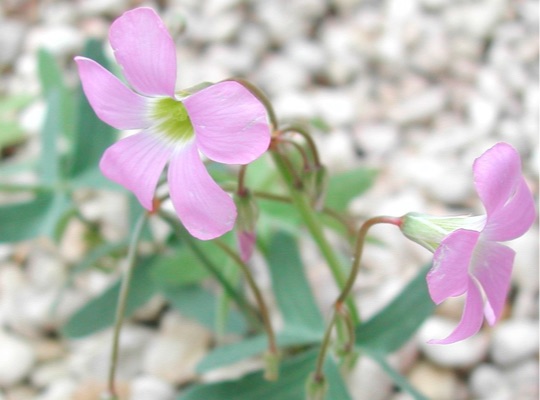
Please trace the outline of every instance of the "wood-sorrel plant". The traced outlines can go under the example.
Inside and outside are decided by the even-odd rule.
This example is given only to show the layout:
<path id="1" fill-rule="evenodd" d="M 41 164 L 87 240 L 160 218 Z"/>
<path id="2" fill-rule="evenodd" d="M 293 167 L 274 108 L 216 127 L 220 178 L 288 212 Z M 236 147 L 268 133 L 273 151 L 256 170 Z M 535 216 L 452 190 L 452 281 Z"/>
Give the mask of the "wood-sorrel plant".
<path id="1" fill-rule="evenodd" d="M 329 176 L 319 157 L 317 147 L 307 128 L 293 125 L 280 126 L 269 100 L 253 84 L 237 78 L 176 92 L 176 56 L 174 42 L 156 13 L 151 8 L 138 8 L 124 14 L 111 25 L 109 39 L 129 88 L 92 58 L 106 62 L 91 43 L 85 56 L 76 58 L 84 93 L 98 118 L 116 129 L 141 129 L 137 133 L 112 144 L 112 132 L 97 121 L 84 102 L 79 112 L 79 130 L 65 164 L 48 154 L 43 157 L 43 178 L 34 201 L 5 208 L 0 215 L 0 225 L 15 227 L 13 241 L 52 231 L 60 238 L 64 224 L 71 218 L 80 218 L 92 233 L 100 230 L 80 214 L 71 196 L 78 186 L 104 186 L 93 174 L 97 160 L 104 176 L 131 191 L 145 209 L 135 222 L 129 241 L 114 244 L 97 241 L 79 271 L 107 256 L 118 260 L 127 250 L 122 281 L 81 309 L 64 326 L 64 335 L 77 338 L 114 324 L 106 398 L 117 399 L 116 376 L 122 320 L 156 293 L 161 293 L 175 308 L 216 330 L 218 337 L 225 332 L 242 333 L 242 341 L 217 347 L 197 367 L 202 372 L 261 354 L 265 372 L 255 372 L 238 381 L 192 386 L 178 399 L 350 399 L 342 378 L 361 355 L 375 359 L 400 388 L 417 398 L 423 397 L 385 361 L 386 355 L 400 348 L 438 304 L 450 297 L 466 294 L 463 316 L 456 329 L 446 339 L 433 339 L 433 343 L 453 343 L 479 332 L 484 318 L 492 325 L 500 318 L 509 288 L 514 252 L 498 242 L 515 239 L 528 231 L 536 216 L 533 198 L 521 174 L 520 157 L 512 147 L 501 142 L 485 152 L 473 163 L 474 183 L 487 215 L 478 217 L 434 217 L 411 212 L 403 217 L 377 216 L 365 220 L 358 230 L 345 211 L 346 203 L 368 187 L 373 174 L 364 169 L 340 176 Z M 424 268 L 387 307 L 365 322 L 351 293 L 359 268 L 368 230 L 376 224 L 393 224 L 407 237 L 435 253 L 430 272 Z M 315 304 L 290 227 L 305 226 L 331 273 L 340 292 L 327 319 L 323 317 Z M 264 257 L 271 274 L 273 291 L 284 322 L 279 332 L 274 329 L 268 306 L 249 265 L 255 249 Z M 50 114 L 44 133 L 44 148 L 54 152 L 56 124 L 66 99 L 60 77 L 55 89 L 45 90 Z M 350 269 L 327 238 L 327 227 L 337 231 L 345 244 L 352 244 Z M 161 244 L 144 229 L 148 219 L 160 219 L 170 226 L 170 235 Z M 210 276 L 223 288 L 221 300 L 199 284 Z M 241 165 L 236 176 L 212 163 L 206 168 L 200 154 L 217 163 Z M 254 300 L 249 301 L 234 270 L 240 271 Z M 153 242 L 151 253 L 139 254 L 141 241 Z M 26 211 L 22 226 L 12 215 Z M 42 55 L 41 69 L 48 68 L 46 53 Z M 214 303 L 222 304 L 216 317 Z"/>

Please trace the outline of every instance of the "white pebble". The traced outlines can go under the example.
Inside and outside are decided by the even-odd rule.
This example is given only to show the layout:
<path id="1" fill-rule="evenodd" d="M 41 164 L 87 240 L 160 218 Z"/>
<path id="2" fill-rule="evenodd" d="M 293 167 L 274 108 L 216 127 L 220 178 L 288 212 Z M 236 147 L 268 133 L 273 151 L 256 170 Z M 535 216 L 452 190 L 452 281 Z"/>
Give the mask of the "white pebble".
<path id="1" fill-rule="evenodd" d="M 28 376 L 35 362 L 35 355 L 30 344 L 21 338 L 0 330 L 0 387 L 7 387 L 12 386 L 18 383 Z"/>
<path id="2" fill-rule="evenodd" d="M 390 118 L 398 124 L 401 125 L 405 125 L 417 122 L 422 122 L 430 119 L 442 111 L 446 104 L 447 100 L 447 94 L 443 88 L 432 88 L 404 100 L 390 110 Z"/>
<path id="3" fill-rule="evenodd" d="M 171 384 L 180 384 L 188 382 L 195 377 L 195 368 L 197 364 L 207 352 L 210 344 L 210 334 L 205 328 L 193 321 L 182 318 L 178 314 L 171 312 L 165 316 L 162 322 L 161 331 L 149 344 L 143 355 L 142 368 L 145 373 L 155 376 Z"/>
<path id="4" fill-rule="evenodd" d="M 539 344 L 538 340 L 539 334 L 538 320 L 521 320 L 513 319 L 500 322 L 494 328 L 490 353 L 495 363 L 502 366 L 506 366 L 517 363 L 537 354 L 539 349 Z"/>
<path id="5" fill-rule="evenodd" d="M 175 392 L 174 387 L 170 384 L 153 376 L 147 375 L 143 375 L 134 379 L 131 386 L 130 400 L 146 400 L 150 399 L 155 400 L 173 400 L 175 396 Z"/>
<path id="6" fill-rule="evenodd" d="M 508 381 L 502 372 L 492 365 L 488 364 L 482 364 L 473 370 L 469 379 L 469 383 L 472 393 L 477 400 L 505 400 L 511 398 L 511 389 Z"/>

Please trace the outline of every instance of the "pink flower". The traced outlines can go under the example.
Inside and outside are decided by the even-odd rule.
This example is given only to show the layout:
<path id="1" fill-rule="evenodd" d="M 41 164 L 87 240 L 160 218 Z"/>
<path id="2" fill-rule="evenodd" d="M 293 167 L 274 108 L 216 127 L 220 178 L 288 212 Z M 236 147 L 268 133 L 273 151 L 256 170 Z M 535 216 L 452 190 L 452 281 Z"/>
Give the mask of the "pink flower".
<path id="1" fill-rule="evenodd" d="M 484 316 L 489 324 L 493 325 L 501 316 L 509 289 L 512 267 L 515 254 L 513 250 L 499 243 L 517 238 L 525 233 L 534 222 L 536 215 L 533 197 L 521 173 L 521 162 L 517 150 L 505 143 L 498 143 L 475 160 L 473 168 L 475 186 L 481 200 L 485 207 L 487 216 L 478 217 L 433 218 L 410 214 L 403 218 L 402 230 L 410 238 L 435 251 L 433 265 L 427 276 L 427 282 L 430 295 L 435 303 L 439 304 L 448 298 L 466 294 L 464 310 L 461 320 L 453 332 L 447 338 L 429 341 L 434 344 L 449 344 L 465 339 L 477 333 L 481 328 Z"/>
<path id="2" fill-rule="evenodd" d="M 75 57 L 85 94 L 99 118 L 117 129 L 142 129 L 142 131 L 117 142 L 106 150 L 100 162 L 101 171 L 108 178 L 132 191 L 145 209 L 152 210 L 154 193 L 159 179 L 167 163 L 169 163 L 167 176 L 172 203 L 182 223 L 193 236 L 203 240 L 215 238 L 232 229 L 236 218 L 236 208 L 230 196 L 219 187 L 209 175 L 200 157 L 199 151 L 211 160 L 227 164 L 248 164 L 267 151 L 270 139 L 270 130 L 264 105 L 247 89 L 236 81 L 224 81 L 207 87 L 192 94 L 181 96 L 175 93 L 176 75 L 176 59 L 175 44 L 157 14 L 151 8 L 138 8 L 125 13 L 111 25 L 109 39 L 117 61 L 122 68 L 124 76 L 133 89 L 128 88 L 120 80 L 94 61 L 83 57 Z"/>

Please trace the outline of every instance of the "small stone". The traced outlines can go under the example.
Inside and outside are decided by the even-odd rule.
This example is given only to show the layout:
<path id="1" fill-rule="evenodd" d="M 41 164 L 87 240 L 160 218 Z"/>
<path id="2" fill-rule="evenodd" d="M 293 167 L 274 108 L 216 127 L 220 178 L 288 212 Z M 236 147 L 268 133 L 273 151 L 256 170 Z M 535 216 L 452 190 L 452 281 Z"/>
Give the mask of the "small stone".
<path id="1" fill-rule="evenodd" d="M 82 33 L 74 27 L 67 25 L 53 25 L 49 26 L 39 26 L 33 29 L 29 32 L 25 48 L 30 51 L 35 51 L 41 48 L 45 49 L 57 56 L 66 56 L 77 53 L 83 47 L 84 39 Z"/>
<path id="2" fill-rule="evenodd" d="M 469 385 L 474 396 L 474 398 L 481 400 L 503 400 L 512 398 L 512 392 L 508 380 L 501 371 L 494 366 L 489 364 L 481 364 L 473 370 L 469 379 Z"/>
<path id="3" fill-rule="evenodd" d="M 429 120 L 442 111 L 447 101 L 447 94 L 443 88 L 432 88 L 423 92 L 405 99 L 391 109 L 389 113 L 390 118 L 399 125 L 406 125 L 417 122 L 423 122 Z"/>
<path id="4" fill-rule="evenodd" d="M 421 327 L 418 334 L 418 342 L 421 349 L 427 358 L 436 364 L 444 367 L 459 368 L 469 368 L 481 362 L 486 356 L 488 352 L 489 342 L 487 335 L 482 331 L 471 337 L 462 341 L 451 344 L 439 345 L 426 343 L 431 339 L 440 339 L 445 337 L 455 328 L 458 321 L 454 321 L 441 317 L 435 316 L 428 319 Z"/>
<path id="5" fill-rule="evenodd" d="M 35 362 L 35 355 L 30 344 L 24 340 L 16 336 L 0 330 L 0 387 L 6 387 L 13 386 L 21 381 L 28 376 Z"/>
<path id="6" fill-rule="evenodd" d="M 51 383 L 35 400 L 72 400 L 75 398 L 73 396 L 78 384 L 73 380 L 69 378 L 61 378 L 63 379 L 58 379 Z"/>
<path id="7" fill-rule="evenodd" d="M 46 363 L 38 365 L 36 369 L 32 372 L 31 377 L 31 381 L 34 387 L 43 388 L 48 386 L 52 384 L 56 381 L 60 380 L 69 376 L 69 370 L 67 365 L 64 360 L 60 360 Z"/>
<path id="8" fill-rule="evenodd" d="M 150 399 L 155 400 L 173 400 L 175 397 L 175 392 L 174 387 L 170 384 L 153 376 L 148 375 L 144 375 L 136 378 L 132 383 L 130 400 L 146 400 Z"/>
<path id="9" fill-rule="evenodd" d="M 359 125 L 355 130 L 355 138 L 357 143 L 361 149 L 365 150 L 368 157 L 373 157 L 378 158 L 391 153 L 394 151 L 399 142 L 399 134 L 397 128 L 391 124 L 367 124 L 363 125 Z"/>
<path id="10" fill-rule="evenodd" d="M 472 127 L 476 135 L 487 135 L 492 134 L 498 119 L 499 110 L 496 104 L 492 100 L 482 96 L 474 95 L 471 99 L 468 105 L 468 115 L 472 125 Z"/>
<path id="11" fill-rule="evenodd" d="M 128 0 L 81 0 L 77 5 L 80 12 L 84 15 L 112 15 L 116 17 L 123 12 L 128 8 Z"/>
<path id="12" fill-rule="evenodd" d="M 12 65 L 16 59 L 18 55 L 22 45 L 27 27 L 22 23 L 18 21 L 9 19 L 5 20 L 0 18 L 0 70 L 7 66 Z"/>
<path id="13" fill-rule="evenodd" d="M 171 384 L 185 384 L 196 377 L 195 368 L 197 364 L 207 352 L 210 344 L 210 334 L 205 328 L 193 321 L 182 318 L 173 311 L 163 317 L 159 335 L 152 340 L 143 354 L 142 368 L 145 373 L 155 376 Z"/>
<path id="14" fill-rule="evenodd" d="M 360 358 L 356 365 L 347 377 L 347 383 L 350 395 L 356 400 L 383 400 L 388 399 L 392 391 L 392 381 L 382 369 L 379 364 L 370 358 L 365 356 Z"/>
<path id="15" fill-rule="evenodd" d="M 538 358 L 535 354 L 535 356 L 523 362 L 518 363 L 504 372 L 509 382 L 512 389 L 512 399 L 535 400 L 539 398 L 539 369 Z"/>
<path id="16" fill-rule="evenodd" d="M 460 386 L 458 379 L 453 371 L 436 367 L 426 362 L 419 362 L 411 370 L 408 377 L 411 384 L 415 388 L 429 399 L 446 400 L 460 400 L 465 398 L 462 394 L 463 390 Z"/>
<path id="17" fill-rule="evenodd" d="M 512 365 L 538 354 L 539 348 L 539 344 L 538 340 L 539 334 L 538 320 L 518 320 L 514 319 L 501 322 L 494 327 L 490 353 L 495 363 L 502 366 Z"/>
<path id="18" fill-rule="evenodd" d="M 276 113 L 280 119 L 287 120 L 297 120 L 301 119 L 308 120 L 316 116 L 316 110 L 309 96 L 306 96 L 296 91 L 286 91 L 276 95 L 273 105 Z"/>

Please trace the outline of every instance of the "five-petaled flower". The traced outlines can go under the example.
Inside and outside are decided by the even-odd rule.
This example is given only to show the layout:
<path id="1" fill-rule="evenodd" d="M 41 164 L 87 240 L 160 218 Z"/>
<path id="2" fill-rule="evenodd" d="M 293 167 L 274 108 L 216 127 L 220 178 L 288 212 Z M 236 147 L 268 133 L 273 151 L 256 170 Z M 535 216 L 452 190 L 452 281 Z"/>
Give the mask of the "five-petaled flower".
<path id="1" fill-rule="evenodd" d="M 473 168 L 475 187 L 486 210 L 486 215 L 477 217 L 462 217 L 440 218 L 411 213 L 403 217 L 401 228 L 405 235 L 434 252 L 433 265 L 427 276 L 427 282 L 430 295 L 435 303 L 439 304 L 450 297 L 466 294 L 464 310 L 461 320 L 453 332 L 447 338 L 429 341 L 435 344 L 448 344 L 468 338 L 478 332 L 483 324 L 483 315 L 491 326 L 500 318 L 510 286 L 511 272 L 515 254 L 512 249 L 499 243 L 517 238 L 525 233 L 533 223 L 536 217 L 534 199 L 521 173 L 521 163 L 519 155 L 515 149 L 506 143 L 498 143 L 475 160 Z"/>
<path id="2" fill-rule="evenodd" d="M 100 168 L 105 176 L 132 191 L 146 209 L 152 210 L 154 194 L 161 174 L 168 162 L 168 181 L 171 200 L 180 220 L 192 235 L 203 240 L 215 238 L 232 229 L 236 218 L 236 208 L 231 197 L 218 186 L 208 173 L 200 157 L 199 151 L 211 160 L 227 164 L 248 164 L 267 151 L 270 139 L 270 130 L 264 105 L 245 87 L 236 81 L 223 81 L 186 96 L 175 94 L 176 76 L 176 57 L 175 44 L 157 14 L 151 8 L 138 8 L 125 13 L 111 25 L 109 39 L 117 61 L 133 91 L 99 64 L 85 57 L 75 57 L 84 91 L 92 107 L 100 119 L 119 130 L 142 129 L 141 132 L 118 141 L 106 150 L 100 162 Z"/>

